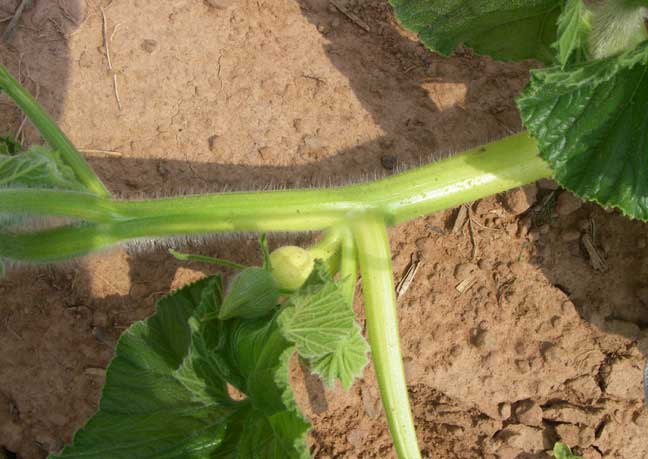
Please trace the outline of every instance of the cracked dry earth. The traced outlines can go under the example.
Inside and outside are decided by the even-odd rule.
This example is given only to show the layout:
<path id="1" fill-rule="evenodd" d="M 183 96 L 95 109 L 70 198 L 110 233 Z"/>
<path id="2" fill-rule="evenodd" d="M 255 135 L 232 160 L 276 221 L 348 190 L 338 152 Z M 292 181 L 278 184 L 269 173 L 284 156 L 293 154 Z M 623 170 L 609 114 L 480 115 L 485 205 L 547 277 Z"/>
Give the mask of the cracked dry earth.
<path id="1" fill-rule="evenodd" d="M 398 27 L 385 0 L 342 1 L 308 0 L 168 0 L 61 0 L 57 2 L 37 1 L 25 12 L 11 41 L 0 46 L 0 59 L 36 95 L 85 154 L 112 191 L 124 197 L 167 195 L 182 192 L 338 183 L 392 173 L 393 165 L 411 165 L 520 130 L 514 99 L 534 63 L 500 64 L 462 50 L 449 59 L 431 54 Z M 558 438 L 589 459 L 638 459 L 648 457 L 648 411 L 643 407 L 642 364 L 648 349 L 648 254 L 646 226 L 574 199 L 545 180 L 538 184 L 402 225 L 390 230 L 397 281 L 417 254 L 419 262 L 414 281 L 398 302 L 406 371 L 421 445 L 426 458 L 542 458 Z M 37 459 L 59 449 L 96 409 L 105 371 L 117 337 L 128 325 L 151 314 L 155 300 L 170 290 L 214 271 L 174 261 L 162 249 L 117 248 L 60 266 L 13 269 L 0 287 L 0 456 Z M 371 367 L 349 392 L 327 390 L 296 363 L 293 378 L 300 402 L 313 422 L 312 451 L 317 458 L 394 458 Z M 186 249 L 249 263 L 258 261 L 255 239 L 242 236 L 212 240 Z M 6 98 L 0 98 L 0 131 L 17 132 L 23 117 Z M 0 0 L 0 21 L 15 12 L 18 0 Z M 101 8 L 105 11 L 112 71 L 107 64 Z M 39 139 L 28 122 L 19 131 L 27 144 Z M 308 243 L 312 236 L 302 235 L 272 242 Z M 361 301 L 355 305 L 362 320 Z"/>

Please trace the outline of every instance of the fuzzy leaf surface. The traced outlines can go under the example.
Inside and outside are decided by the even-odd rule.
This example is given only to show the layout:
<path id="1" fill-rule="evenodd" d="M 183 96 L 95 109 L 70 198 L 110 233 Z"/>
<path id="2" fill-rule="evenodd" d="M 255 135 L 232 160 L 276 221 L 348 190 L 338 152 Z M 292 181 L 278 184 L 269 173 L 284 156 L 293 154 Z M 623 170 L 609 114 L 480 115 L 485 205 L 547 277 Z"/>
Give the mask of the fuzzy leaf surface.
<path id="1" fill-rule="evenodd" d="M 622 54 L 580 65 L 565 71 L 558 67 L 534 71 L 530 83 L 518 101 L 524 123 L 532 136 L 538 141 L 540 155 L 550 164 L 559 183 L 582 198 L 595 201 L 607 207 L 617 207 L 629 216 L 648 221 L 648 41 L 633 50 Z"/>
<path id="2" fill-rule="evenodd" d="M 518 60 L 534 58 L 547 63 L 554 61 L 554 57 L 551 45 L 557 39 L 556 22 L 561 8 L 562 0 L 487 0 L 483 1 L 465 0 L 390 0 L 398 19 L 404 27 L 418 34 L 422 42 L 433 51 L 448 55 L 462 43 L 479 53 L 489 55 L 496 59 L 505 60 Z"/>
<path id="3" fill-rule="evenodd" d="M 320 376 L 327 387 L 334 387 L 335 380 L 339 380 L 345 389 L 349 389 L 353 383 L 355 379 L 361 377 L 368 362 L 367 354 L 369 350 L 369 346 L 360 332 L 360 328 L 356 326 L 354 331 L 348 337 L 337 343 L 335 350 L 321 357 L 312 359 L 310 363 L 312 371 Z"/>
<path id="4" fill-rule="evenodd" d="M 0 187 L 16 187 L 55 188 L 71 190 L 82 190 L 86 188 L 78 180 L 72 169 L 63 161 L 59 153 L 40 146 L 32 146 L 29 150 L 16 154 L 0 152 Z"/>
<path id="5" fill-rule="evenodd" d="M 305 436 L 309 426 L 297 410 L 288 382 L 288 358 L 295 351 L 279 332 L 275 319 L 218 321 L 204 319 L 217 313 L 220 306 L 220 277 L 211 277 L 188 286 L 160 300 L 155 314 L 145 321 L 134 324 L 121 338 L 116 349 L 116 356 L 108 368 L 99 411 L 74 437 L 73 443 L 51 458 L 89 458 L 100 459 L 161 458 L 203 459 L 212 458 L 251 459 L 308 458 Z M 241 400 L 231 399 L 227 387 L 228 383 L 246 396 Z"/>

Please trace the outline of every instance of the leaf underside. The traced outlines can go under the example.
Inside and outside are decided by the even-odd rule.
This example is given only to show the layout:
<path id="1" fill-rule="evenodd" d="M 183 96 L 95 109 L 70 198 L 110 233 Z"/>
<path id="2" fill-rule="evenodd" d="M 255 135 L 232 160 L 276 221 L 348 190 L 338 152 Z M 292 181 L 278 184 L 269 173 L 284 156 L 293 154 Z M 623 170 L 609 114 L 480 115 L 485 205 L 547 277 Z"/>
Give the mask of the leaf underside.
<path id="1" fill-rule="evenodd" d="M 7 147 L 0 149 L 0 187 L 20 187 L 53 188 L 82 191 L 86 188 L 77 178 L 71 167 L 63 161 L 59 153 L 42 146 L 32 146 L 29 150 L 16 154 L 12 153 Z"/>
<path id="2" fill-rule="evenodd" d="M 583 198 L 595 201 L 606 207 L 617 207 L 628 216 L 648 221 L 648 41 L 631 51 L 573 67 L 566 71 L 556 67 L 533 71 L 531 81 L 518 102 L 524 123 L 532 136 L 538 141 L 541 156 L 550 164 L 559 183 Z"/>
<path id="3" fill-rule="evenodd" d="M 562 0 L 488 0 L 484 1 L 464 0 L 390 0 L 396 16 L 403 26 L 419 35 L 422 42 L 433 51 L 448 55 L 458 46 L 463 43 L 478 53 L 488 55 L 501 60 L 513 60 L 536 59 L 546 63 L 554 62 L 552 46 L 557 37 L 556 21 L 560 12 Z"/>

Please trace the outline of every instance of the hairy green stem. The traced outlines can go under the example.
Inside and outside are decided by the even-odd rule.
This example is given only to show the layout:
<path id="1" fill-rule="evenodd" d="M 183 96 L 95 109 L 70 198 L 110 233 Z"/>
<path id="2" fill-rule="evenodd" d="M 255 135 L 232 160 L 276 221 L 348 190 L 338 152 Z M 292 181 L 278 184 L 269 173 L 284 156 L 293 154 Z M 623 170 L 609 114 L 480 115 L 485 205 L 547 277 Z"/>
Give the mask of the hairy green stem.
<path id="1" fill-rule="evenodd" d="M 524 132 L 467 151 L 459 155 L 377 181 L 327 189 L 286 190 L 282 191 L 225 193 L 151 200 L 124 201 L 100 197 L 78 192 L 29 189 L 0 189 L 0 213 L 67 216 L 95 223 L 83 226 L 72 226 L 25 234 L 0 234 L 0 257 L 31 261 L 49 261 L 73 257 L 123 241 L 140 238 L 158 238 L 215 232 L 252 231 L 260 232 L 321 230 L 345 224 L 351 214 L 371 211 L 381 215 L 390 226 L 418 217 L 462 204 L 552 175 L 549 167 L 537 154 L 537 143 Z"/>
<path id="2" fill-rule="evenodd" d="M 391 253 L 385 223 L 381 217 L 369 214 L 359 218 L 351 224 L 357 248 L 361 273 L 369 343 L 371 348 L 372 358 L 391 435 L 399 458 L 404 459 L 421 459 L 410 407 L 409 398 L 401 356 L 397 315 L 391 260 Z"/>
<path id="3" fill-rule="evenodd" d="M 5 67 L 0 64 L 0 89 L 5 91 L 23 111 L 39 131 L 47 143 L 61 154 L 66 163 L 71 167 L 81 182 L 91 191 L 101 196 L 110 196 L 110 193 L 88 164 L 80 153 L 39 104 L 19 82 L 12 77 Z"/>

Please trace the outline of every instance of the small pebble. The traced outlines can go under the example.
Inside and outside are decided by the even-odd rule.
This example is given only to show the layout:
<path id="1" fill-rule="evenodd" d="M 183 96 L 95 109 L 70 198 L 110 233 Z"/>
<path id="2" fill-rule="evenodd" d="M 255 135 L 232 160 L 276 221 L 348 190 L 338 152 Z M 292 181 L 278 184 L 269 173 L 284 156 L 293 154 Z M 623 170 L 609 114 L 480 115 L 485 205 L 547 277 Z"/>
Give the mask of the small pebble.
<path id="1" fill-rule="evenodd" d="M 556 213 L 561 216 L 566 216 L 571 214 L 581 208 L 583 204 L 582 200 L 571 193 L 567 191 L 562 191 L 559 195 L 556 202 Z"/>
<path id="2" fill-rule="evenodd" d="M 503 195 L 502 203 L 509 212 L 515 215 L 519 215 L 527 211 L 536 201 L 538 190 L 536 185 L 532 183 L 516 189 L 510 190 Z"/>
<path id="3" fill-rule="evenodd" d="M 140 46 L 143 51 L 150 54 L 154 52 L 154 51 L 157 47 L 157 41 L 152 39 L 147 39 L 143 40 Z"/>
<path id="4" fill-rule="evenodd" d="M 211 135 L 207 140 L 209 149 L 212 153 L 216 153 L 220 150 L 222 149 L 223 140 L 221 136 L 217 135 Z"/>

